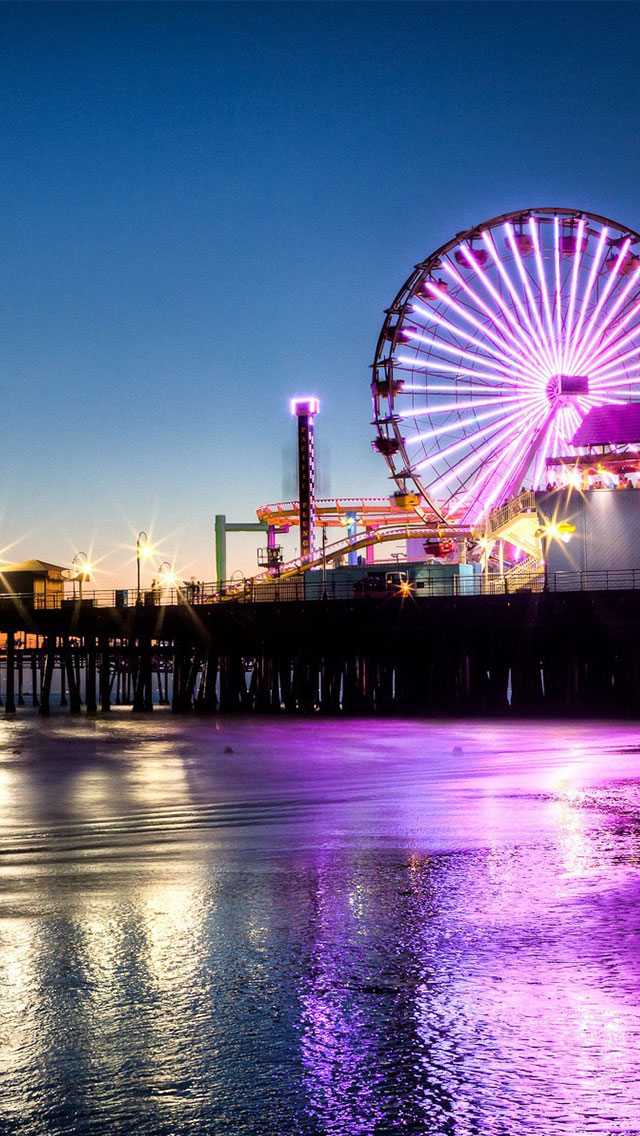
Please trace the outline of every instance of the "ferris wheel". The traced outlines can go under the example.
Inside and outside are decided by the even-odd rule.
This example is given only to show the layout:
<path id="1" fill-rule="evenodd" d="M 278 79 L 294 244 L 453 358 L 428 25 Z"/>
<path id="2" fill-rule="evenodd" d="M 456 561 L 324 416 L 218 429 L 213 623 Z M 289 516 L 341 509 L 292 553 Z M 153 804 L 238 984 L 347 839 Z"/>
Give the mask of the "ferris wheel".
<path id="1" fill-rule="evenodd" d="M 549 459 L 572 454 L 571 441 L 586 413 L 595 406 L 640 400 L 640 236 L 625 226 L 590 213 L 567 209 L 540 208 L 505 214 L 457 235 L 416 267 L 387 312 L 376 350 L 372 387 L 377 437 L 373 445 L 386 459 L 401 493 L 417 492 L 422 515 L 472 524 L 486 511 L 524 487 L 541 485 Z"/>

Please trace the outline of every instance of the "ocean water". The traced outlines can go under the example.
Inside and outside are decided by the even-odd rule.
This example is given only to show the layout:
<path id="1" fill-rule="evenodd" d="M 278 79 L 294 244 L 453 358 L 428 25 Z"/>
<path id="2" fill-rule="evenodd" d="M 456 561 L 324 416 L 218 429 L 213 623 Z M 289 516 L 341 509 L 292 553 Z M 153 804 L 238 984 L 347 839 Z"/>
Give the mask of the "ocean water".
<path id="1" fill-rule="evenodd" d="M 20 716 L 0 723 L 0 1133 L 15 1136 L 175 1136 L 364 1136 L 391 1133 L 458 1136 L 554 1136 L 640 1132 L 640 726 L 621 724 L 225 719 L 178 719 L 163 711 L 141 720 L 124 711 L 94 721 Z"/>

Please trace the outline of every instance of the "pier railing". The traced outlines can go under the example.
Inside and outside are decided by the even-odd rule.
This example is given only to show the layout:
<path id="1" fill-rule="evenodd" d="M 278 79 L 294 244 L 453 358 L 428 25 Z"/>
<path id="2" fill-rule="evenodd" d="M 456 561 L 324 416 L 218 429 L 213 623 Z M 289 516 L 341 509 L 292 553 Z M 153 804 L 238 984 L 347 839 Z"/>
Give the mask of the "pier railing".
<path id="1" fill-rule="evenodd" d="M 326 582 L 302 576 L 285 579 L 230 581 L 225 584 L 210 582 L 190 586 L 142 591 L 139 600 L 135 589 L 112 589 L 84 591 L 82 598 L 10 593 L 0 594 L 0 609 L 15 607 L 32 610 L 57 609 L 76 611 L 93 608 L 155 608 L 182 606 L 201 607 L 222 604 L 349 600 L 364 602 L 417 598 L 462 597 L 543 592 L 606 591 L 640 589 L 640 569 L 550 573 L 546 577 L 538 571 L 530 574 L 434 577 L 415 580 L 401 586 L 373 573 L 361 580 L 347 580 L 328 571 Z"/>

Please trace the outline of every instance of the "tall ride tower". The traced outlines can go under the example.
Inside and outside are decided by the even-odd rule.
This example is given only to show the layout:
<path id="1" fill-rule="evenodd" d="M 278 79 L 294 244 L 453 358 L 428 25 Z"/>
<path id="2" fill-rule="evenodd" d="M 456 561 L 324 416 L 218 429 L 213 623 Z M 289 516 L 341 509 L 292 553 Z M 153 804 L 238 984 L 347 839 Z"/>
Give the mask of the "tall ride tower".
<path id="1" fill-rule="evenodd" d="M 311 397 L 291 400 L 291 410 L 297 419 L 298 447 L 298 484 L 300 531 L 300 553 L 302 557 L 313 556 L 315 549 L 315 464 L 314 441 L 314 419 L 319 410 L 319 399 Z"/>

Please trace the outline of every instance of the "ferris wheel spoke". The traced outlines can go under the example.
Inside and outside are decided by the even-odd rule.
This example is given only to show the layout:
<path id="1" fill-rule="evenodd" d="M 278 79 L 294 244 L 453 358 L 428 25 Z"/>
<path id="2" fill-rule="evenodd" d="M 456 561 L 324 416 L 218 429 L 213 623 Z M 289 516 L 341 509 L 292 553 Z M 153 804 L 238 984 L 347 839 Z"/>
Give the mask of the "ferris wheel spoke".
<path id="1" fill-rule="evenodd" d="M 449 423 L 415 435 L 408 439 L 406 443 L 408 445 L 416 444 L 435 437 L 439 437 L 444 434 L 461 431 L 467 427 L 475 427 L 478 422 L 486 421 L 495 418 L 503 413 L 502 407 L 470 417 L 461 421 Z"/>
<path id="2" fill-rule="evenodd" d="M 449 262 L 443 266 L 444 270 L 475 303 L 476 309 L 482 312 L 490 319 L 492 326 L 496 328 L 504 342 L 506 348 L 512 352 L 515 348 L 516 358 L 520 359 L 523 349 L 531 348 L 531 342 L 527 339 L 518 338 L 504 320 L 482 300 L 471 286 Z M 485 282 L 484 274 L 471 253 L 465 249 L 464 254 L 469 260 L 470 268 L 475 266 L 478 277 Z M 492 297 L 497 300 L 498 305 L 503 311 L 503 303 L 494 288 Z"/>
<path id="3" fill-rule="evenodd" d="M 514 341 L 519 352 L 523 350 L 530 352 L 535 342 L 535 335 L 532 325 L 529 324 L 529 332 L 519 324 L 515 316 L 515 312 L 505 302 L 500 290 L 496 288 L 470 248 L 464 248 L 464 254 L 477 276 L 500 309 L 509 327 L 510 338 Z M 487 243 L 488 234 L 483 232 L 482 236 L 485 244 L 495 260 L 498 255 L 493 242 Z M 487 305 L 482 305 L 491 317 L 494 317 Z M 498 282 L 500 289 L 503 281 L 501 273 L 498 277 Z M 514 291 L 512 297 L 519 299 Z"/>
<path id="4" fill-rule="evenodd" d="M 505 394 L 513 394 L 513 387 L 502 387 L 481 383 L 474 387 L 469 379 L 461 379 L 457 381 L 451 377 L 441 384 L 435 383 L 408 383 L 403 380 L 402 390 L 396 395 L 396 399 L 403 398 L 408 394 L 423 393 L 437 393 L 454 394 L 458 392 L 464 396 L 477 394 L 482 397 L 500 398 Z"/>
<path id="5" fill-rule="evenodd" d="M 580 343 L 580 334 L 583 324 L 588 303 L 592 293 L 595 279 L 602 266 L 608 230 L 606 225 L 602 230 L 600 235 L 583 295 L 575 328 L 570 337 L 568 345 L 567 370 L 571 373 L 573 360 Z"/>
<path id="6" fill-rule="evenodd" d="M 420 414 L 431 415 L 456 412 L 465 409 L 475 409 L 479 407 L 494 405 L 498 402 L 501 407 L 508 403 L 521 402 L 521 395 L 497 395 L 493 398 L 484 398 L 460 402 L 451 402 L 444 404 L 435 404 L 429 407 L 408 410 L 397 415 L 398 419 L 413 418 Z"/>
<path id="7" fill-rule="evenodd" d="M 538 227 L 533 217 L 530 217 L 529 225 L 534 251 L 544 310 L 545 320 L 547 328 L 548 341 L 552 346 L 552 352 L 555 366 L 559 371 L 559 342 L 555 337 L 546 277 L 540 246 Z"/>
<path id="8" fill-rule="evenodd" d="M 465 328 L 459 329 L 447 319 L 433 311 L 425 313 L 435 324 L 459 335 L 464 334 L 467 345 L 475 345 L 484 352 L 485 356 L 489 356 L 498 362 L 501 377 L 505 377 L 506 372 L 515 376 L 512 380 L 515 387 L 523 381 L 533 382 L 535 378 L 535 369 L 524 360 L 517 361 L 513 356 L 508 356 L 484 341 L 485 328 L 480 325 L 475 326 L 474 331 L 469 331 Z M 488 360 L 483 355 L 482 359 L 484 366 L 488 366 Z M 472 351 L 471 353 L 472 358 L 476 358 Z"/>
<path id="9" fill-rule="evenodd" d="M 517 351 L 507 344 L 485 324 L 483 325 L 480 320 L 450 296 L 446 293 L 443 298 L 436 285 L 427 282 L 426 286 L 437 296 L 443 300 L 460 318 L 468 322 L 496 345 L 497 349 L 493 353 L 511 368 L 522 366 L 522 360 Z M 432 318 L 441 323 L 434 312 Z M 490 349 L 485 343 L 485 351 Z"/>
<path id="10" fill-rule="evenodd" d="M 473 450 L 476 442 L 490 434 L 495 425 L 492 424 L 476 431 L 471 439 L 465 437 L 462 442 L 456 442 L 445 449 L 437 451 L 430 457 L 418 462 L 412 467 L 412 471 L 428 468 L 435 465 L 444 458 L 448 458 L 453 453 L 457 453 L 461 450 L 468 449 L 470 442 Z M 514 413 L 506 416 L 498 427 L 496 433 L 500 435 L 505 432 L 510 433 L 509 427 L 517 418 L 521 418 L 522 411 L 519 407 Z M 436 479 L 443 484 L 447 484 L 442 477 Z M 474 454 L 480 451 L 474 450 Z"/>
<path id="11" fill-rule="evenodd" d="M 554 374 L 555 368 L 552 345 L 548 342 L 538 307 L 530 285 L 529 278 L 523 263 L 515 238 L 513 227 L 509 222 L 504 226 L 507 234 L 507 241 L 512 251 L 521 282 L 527 297 L 529 307 L 534 316 L 538 331 L 538 340 L 542 356 L 545 360 L 550 374 Z"/>
<path id="12" fill-rule="evenodd" d="M 480 360 L 484 366 L 495 370 L 501 375 L 504 371 L 504 365 L 493 362 L 493 356 L 479 352 L 470 352 L 456 345 L 452 344 L 433 333 L 428 335 L 415 328 L 408 327 L 404 330 L 404 334 L 410 341 L 434 347 L 448 355 L 456 356 L 476 362 Z M 431 313 L 424 310 L 424 315 L 430 317 Z"/>
<path id="13" fill-rule="evenodd" d="M 582 341 L 580 345 L 580 355 L 576 365 L 582 366 L 583 359 L 588 357 L 601 332 L 598 323 L 600 313 L 604 308 L 609 296 L 613 294 L 616 284 L 620 283 L 620 273 L 621 263 L 625 258 L 631 244 L 631 240 L 626 240 L 623 244 L 613 267 L 610 271 L 608 280 L 600 297 L 588 320 L 582 336 Z M 608 326 L 608 319 L 604 327 Z"/>
<path id="14" fill-rule="evenodd" d="M 632 319 L 640 315 L 640 301 L 627 314 L 625 318 L 616 326 L 611 334 L 597 347 L 592 356 L 592 363 L 597 367 L 607 360 L 612 358 L 619 352 L 620 348 L 633 341 L 640 331 L 640 324 L 636 324 L 632 329 L 622 336 L 620 334 Z"/>
<path id="15" fill-rule="evenodd" d="M 583 217 L 579 222 L 575 250 L 572 263 L 571 279 L 569 293 L 569 300 L 563 339 L 562 362 L 562 370 L 566 372 L 567 364 L 568 347 L 573 333 L 574 316 L 577 293 L 577 285 L 580 265 L 581 263 L 582 241 L 584 233 L 585 222 Z"/>
<path id="16" fill-rule="evenodd" d="M 608 382 L 612 379 L 621 378 L 627 378 L 640 369 L 640 363 L 626 366 L 624 364 L 625 360 L 630 359 L 637 358 L 638 354 L 637 349 L 632 349 L 611 360 L 599 367 L 592 369 L 590 373 L 591 379 L 591 386 L 598 387 Z"/>
<path id="17" fill-rule="evenodd" d="M 499 275 L 499 279 L 504 282 L 514 304 L 528 328 L 531 337 L 531 341 L 536 347 L 537 353 L 541 358 L 545 357 L 545 345 L 539 334 L 533 326 L 527 306 L 523 302 L 497 250 L 495 243 L 491 234 L 483 232 L 483 240 L 487 249 L 492 256 Z"/>
<path id="18" fill-rule="evenodd" d="M 501 356 L 492 348 L 477 339 L 478 332 L 465 334 L 465 342 L 470 345 L 476 344 L 482 351 L 473 352 L 468 351 L 437 336 L 431 335 L 427 336 L 413 328 L 407 328 L 405 335 L 410 338 L 422 335 L 422 341 L 426 346 L 431 345 L 453 357 L 457 356 L 474 362 L 481 361 L 482 365 L 491 369 L 495 369 L 497 375 L 505 382 L 509 381 L 515 386 L 519 385 L 518 379 L 508 379 L 505 374 L 507 370 L 515 374 L 522 372 L 524 378 L 534 377 L 535 373 L 532 368 L 523 367 L 519 368 L 514 367 L 512 361 Z M 446 330 L 457 330 L 443 317 L 425 311 L 424 315 L 435 321 Z M 432 356 L 425 352 L 425 367 Z M 397 358 L 407 361 L 406 355 Z"/>
<path id="19" fill-rule="evenodd" d="M 482 472 L 478 478 L 472 480 L 471 475 L 466 478 L 463 487 L 466 491 L 457 500 L 457 505 L 463 510 L 469 511 L 481 499 L 488 509 L 500 494 L 510 474 L 513 461 L 515 457 L 520 451 L 521 441 L 519 437 L 514 437 L 503 446 L 497 447 L 482 460 Z M 503 475 L 502 480 L 494 484 L 493 492 L 489 492 L 489 486 L 495 481 L 499 468 L 506 469 Z M 471 488 L 466 488 L 468 481 L 472 481 Z"/>
<path id="20" fill-rule="evenodd" d="M 465 378 L 472 381 L 488 380 L 494 385 L 497 381 L 504 382 L 512 388 L 517 388 L 516 381 L 510 381 L 500 374 L 451 365 L 443 363 L 434 358 L 425 360 L 420 366 L 416 366 L 412 369 L 425 369 L 435 376 L 446 379 L 447 375 L 451 376 L 449 381 L 454 382 L 456 378 Z M 411 365 L 414 361 L 399 357 L 398 361 Z"/>

